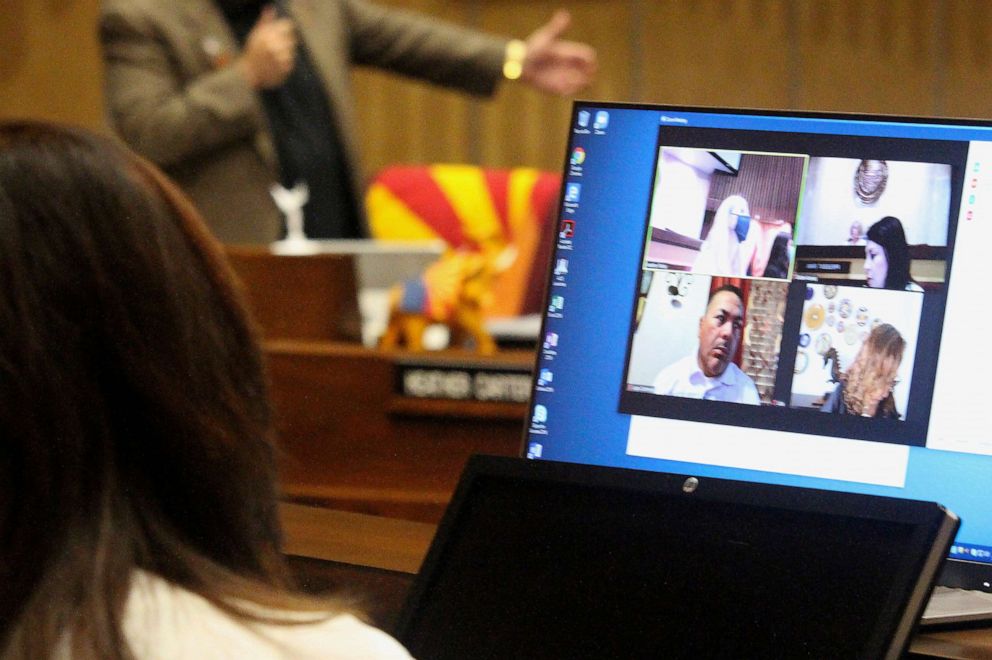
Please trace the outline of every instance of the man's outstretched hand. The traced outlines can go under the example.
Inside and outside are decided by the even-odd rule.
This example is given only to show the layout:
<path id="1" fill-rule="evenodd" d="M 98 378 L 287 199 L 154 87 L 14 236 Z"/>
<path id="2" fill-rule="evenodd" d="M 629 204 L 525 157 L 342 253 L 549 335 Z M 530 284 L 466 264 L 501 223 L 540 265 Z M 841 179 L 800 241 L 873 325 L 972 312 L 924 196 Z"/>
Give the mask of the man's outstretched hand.
<path id="1" fill-rule="evenodd" d="M 561 95 L 572 95 L 587 87 L 591 82 L 597 69 L 597 56 L 595 50 L 587 44 L 560 39 L 571 23 L 571 14 L 565 10 L 558 10 L 547 23 L 535 30 L 526 40 L 526 54 L 524 59 L 521 80 L 541 91 Z"/>

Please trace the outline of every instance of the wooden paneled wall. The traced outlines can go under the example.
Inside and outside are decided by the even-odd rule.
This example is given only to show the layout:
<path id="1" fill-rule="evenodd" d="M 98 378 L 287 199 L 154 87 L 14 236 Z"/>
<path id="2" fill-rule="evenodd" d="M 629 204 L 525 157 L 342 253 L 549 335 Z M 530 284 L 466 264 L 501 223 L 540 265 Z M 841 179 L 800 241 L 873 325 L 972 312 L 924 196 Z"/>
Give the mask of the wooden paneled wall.
<path id="1" fill-rule="evenodd" d="M 594 44 L 599 50 L 601 66 L 598 82 L 582 97 L 616 101 L 788 108 L 882 113 L 986 117 L 992 114 L 992 2 L 985 0 L 504 0 L 378 0 L 383 3 L 507 35 L 524 36 L 561 5 L 571 10 L 576 21 L 568 36 Z M 493 100 L 479 100 L 374 72 L 358 71 L 354 75 L 361 119 L 366 174 L 393 162 L 471 162 L 494 166 L 528 165 L 557 170 L 562 160 L 570 100 L 545 97 L 516 84 L 504 85 Z M 0 117 L 36 116 L 98 126 L 102 117 L 99 59 L 94 26 L 99 0 L 0 0 Z"/>
<path id="2" fill-rule="evenodd" d="M 102 72 L 95 27 L 99 9 L 99 0 L 0 0 L 0 119 L 19 118 L 34 118 L 78 124 L 99 129 L 103 125 Z"/>
<path id="3" fill-rule="evenodd" d="M 992 117 L 992 3 L 987 0 L 573 0 L 383 0 L 506 35 L 523 36 L 563 5 L 573 13 L 574 25 L 568 36 L 596 45 L 600 58 L 600 77 L 583 98 L 634 102 L 784 108 L 893 114 Z M 492 102 L 472 100 L 365 71 L 356 73 L 362 114 L 365 118 L 366 169 L 371 172 L 391 162 L 469 161 L 496 166 L 523 164 L 556 170 L 561 166 L 570 101 L 545 97 L 517 85 L 504 85 Z M 393 106 L 392 122 L 381 120 L 387 106 Z"/>

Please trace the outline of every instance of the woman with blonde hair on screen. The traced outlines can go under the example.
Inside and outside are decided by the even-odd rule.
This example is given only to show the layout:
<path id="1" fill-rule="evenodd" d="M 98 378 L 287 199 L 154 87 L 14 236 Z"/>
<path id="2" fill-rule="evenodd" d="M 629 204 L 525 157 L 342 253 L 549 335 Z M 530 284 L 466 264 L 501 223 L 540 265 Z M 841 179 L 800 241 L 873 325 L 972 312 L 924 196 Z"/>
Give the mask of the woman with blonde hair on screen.
<path id="1" fill-rule="evenodd" d="M 0 658 L 409 658 L 399 643 L 350 614 L 344 603 L 293 595 L 280 547 L 271 417 L 261 354 L 240 293 L 219 247 L 185 197 L 156 169 L 113 142 L 80 130 L 35 123 L 0 124 L 0 402 L 0 537 Z"/>
<path id="2" fill-rule="evenodd" d="M 755 251 L 757 230 L 753 224 L 747 200 L 741 195 L 731 195 L 723 200 L 716 211 L 711 227 L 692 268 L 692 272 L 706 274 L 738 277 L 747 275 Z"/>
<path id="3" fill-rule="evenodd" d="M 840 382 L 822 406 L 821 411 L 859 415 L 865 417 L 899 419 L 901 415 L 896 408 L 893 392 L 897 380 L 897 376 L 906 345 L 905 340 L 895 327 L 885 322 L 873 328 L 851 365 L 840 377 Z"/>

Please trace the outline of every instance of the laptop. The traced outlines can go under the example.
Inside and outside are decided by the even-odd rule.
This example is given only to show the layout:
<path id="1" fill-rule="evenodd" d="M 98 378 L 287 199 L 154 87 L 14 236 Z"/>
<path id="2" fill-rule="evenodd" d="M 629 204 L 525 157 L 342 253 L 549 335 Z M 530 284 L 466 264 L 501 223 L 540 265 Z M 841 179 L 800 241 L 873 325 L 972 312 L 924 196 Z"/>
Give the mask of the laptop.
<path id="1" fill-rule="evenodd" d="M 992 511 L 988 495 L 992 474 L 992 437 L 988 430 L 984 316 L 988 246 L 992 244 L 992 121 L 576 102 L 571 116 L 556 237 L 523 454 L 535 462 L 552 461 L 942 503 L 963 521 L 951 544 L 925 624 L 992 619 Z"/>
<path id="2" fill-rule="evenodd" d="M 545 658 L 608 657 L 695 658 L 728 657 L 901 658 L 959 521 L 936 503 L 709 478 L 500 457 L 475 456 L 470 460 L 409 595 L 395 634 L 417 658 L 541 657 Z"/>

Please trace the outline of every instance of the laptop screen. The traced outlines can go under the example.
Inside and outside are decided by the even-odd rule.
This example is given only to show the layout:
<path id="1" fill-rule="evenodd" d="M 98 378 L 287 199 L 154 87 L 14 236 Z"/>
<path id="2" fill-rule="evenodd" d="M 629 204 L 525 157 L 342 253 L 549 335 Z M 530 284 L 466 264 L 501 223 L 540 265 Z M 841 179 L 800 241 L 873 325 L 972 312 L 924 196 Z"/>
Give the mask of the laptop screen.
<path id="1" fill-rule="evenodd" d="M 992 512 L 987 496 L 992 470 L 992 435 L 981 411 L 985 405 L 985 281 L 982 274 L 992 240 L 992 122 L 577 103 L 572 116 L 562 197 L 525 450 L 527 457 L 937 501 L 958 513 L 963 523 L 949 555 L 964 572 L 944 582 L 989 590 L 992 577 Z"/>
<path id="2" fill-rule="evenodd" d="M 940 562 L 957 522 L 934 504 L 842 493 L 549 462 L 477 456 L 470 460 L 398 621 L 397 635 L 415 657 L 427 659 L 479 657 L 606 658 L 631 657 L 671 658 L 756 657 L 865 658 L 900 657 Z"/>

